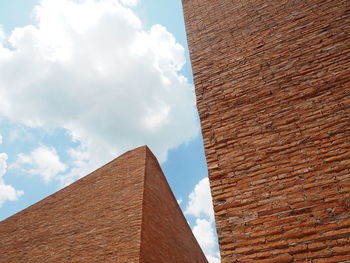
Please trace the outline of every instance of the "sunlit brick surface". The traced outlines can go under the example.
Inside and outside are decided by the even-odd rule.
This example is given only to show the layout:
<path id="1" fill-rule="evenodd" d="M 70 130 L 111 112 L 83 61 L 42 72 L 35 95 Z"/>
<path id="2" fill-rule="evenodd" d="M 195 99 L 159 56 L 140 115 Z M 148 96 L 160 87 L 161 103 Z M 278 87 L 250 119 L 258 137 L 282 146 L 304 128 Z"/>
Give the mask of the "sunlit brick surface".
<path id="1" fill-rule="evenodd" d="M 171 191 L 156 159 L 147 147 L 140 147 L 123 155 L 87 176 L 36 204 L 5 220 L 0 223 L 0 263 L 7 263 L 53 263 L 70 262 L 103 263 L 107 262 L 120 263 L 154 263 L 158 262 L 201 263 L 207 262 L 186 221 Z"/>
<path id="2" fill-rule="evenodd" d="M 200 116 L 215 212 L 222 262 L 350 262 L 350 0 L 319 0 L 301 1 L 279 0 L 183 0 L 185 18 L 199 112 Z"/>

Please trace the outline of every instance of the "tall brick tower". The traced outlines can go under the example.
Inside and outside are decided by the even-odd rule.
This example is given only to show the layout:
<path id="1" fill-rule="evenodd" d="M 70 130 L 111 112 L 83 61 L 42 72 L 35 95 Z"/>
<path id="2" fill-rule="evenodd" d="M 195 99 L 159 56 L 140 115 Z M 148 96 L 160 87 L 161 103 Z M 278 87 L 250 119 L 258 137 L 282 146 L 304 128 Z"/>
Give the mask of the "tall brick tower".
<path id="1" fill-rule="evenodd" d="M 207 261 L 192 233 L 175 199 L 156 159 L 147 147 L 142 147 L 126 153 L 113 161 L 67 187 L 32 206 L 5 220 L 0 223 L 0 263 L 62 263 L 66 262 L 87 263 L 190 263 L 206 263 Z"/>
<path id="2" fill-rule="evenodd" d="M 350 262 L 350 0 L 183 0 L 183 5 L 195 85 L 215 212 L 222 262 Z"/>

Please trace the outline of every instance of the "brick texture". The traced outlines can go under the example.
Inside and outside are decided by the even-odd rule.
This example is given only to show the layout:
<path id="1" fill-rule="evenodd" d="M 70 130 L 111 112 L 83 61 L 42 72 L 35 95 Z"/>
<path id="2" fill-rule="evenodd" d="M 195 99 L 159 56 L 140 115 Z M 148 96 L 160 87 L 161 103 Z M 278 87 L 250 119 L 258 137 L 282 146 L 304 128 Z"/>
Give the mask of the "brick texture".
<path id="1" fill-rule="evenodd" d="M 207 262 L 184 217 L 172 193 L 156 159 L 147 147 L 140 147 L 123 155 L 92 173 L 34 205 L 5 220 L 0 223 L 0 263 L 55 262 L 75 262 L 152 263 L 156 262 L 203 263 Z"/>
<path id="2" fill-rule="evenodd" d="M 140 262 L 147 263 L 171 263 L 207 263 L 207 262 L 193 235 L 167 182 L 156 159 L 149 150 L 146 154 L 151 156 L 146 159 L 146 171 L 143 204 L 143 215 L 141 253 L 141 258 Z"/>
<path id="3" fill-rule="evenodd" d="M 350 262 L 350 0 L 265 0 L 183 0 L 183 5 L 194 79 L 214 206 L 222 262 Z"/>

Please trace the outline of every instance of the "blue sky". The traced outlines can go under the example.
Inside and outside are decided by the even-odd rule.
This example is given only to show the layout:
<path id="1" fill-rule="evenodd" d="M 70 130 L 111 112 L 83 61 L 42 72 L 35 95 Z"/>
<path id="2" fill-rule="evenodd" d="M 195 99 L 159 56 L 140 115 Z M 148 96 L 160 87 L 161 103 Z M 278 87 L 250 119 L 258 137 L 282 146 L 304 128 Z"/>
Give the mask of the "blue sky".
<path id="1" fill-rule="evenodd" d="M 219 262 L 205 161 L 194 92 L 182 13 L 181 1 L 127 0 L 74 1 L 70 0 L 0 0 L 0 105 L 0 195 L 0 221 L 8 217 L 71 183 L 127 150 L 147 143 L 158 158 L 169 183 L 195 234 L 210 262 Z"/>

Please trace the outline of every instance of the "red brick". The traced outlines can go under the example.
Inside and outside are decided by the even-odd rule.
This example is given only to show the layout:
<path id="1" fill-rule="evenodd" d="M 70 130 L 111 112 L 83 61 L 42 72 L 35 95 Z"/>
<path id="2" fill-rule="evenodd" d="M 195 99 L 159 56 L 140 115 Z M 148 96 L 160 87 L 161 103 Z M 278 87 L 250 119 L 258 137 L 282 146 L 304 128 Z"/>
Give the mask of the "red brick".
<path id="1" fill-rule="evenodd" d="M 156 159 L 147 147 L 140 147 L 123 155 L 92 173 L 63 189 L 0 223 L 0 263 L 31 262 L 113 262 L 117 263 L 156 262 L 208 262 L 194 237 L 171 191 Z"/>
<path id="2" fill-rule="evenodd" d="M 236 262 L 270 260 L 271 255 L 286 254 L 295 255 L 294 262 L 316 262 L 322 258 L 331 259 L 332 247 L 350 237 L 348 232 L 350 216 L 349 186 L 350 156 L 350 131 L 349 127 L 350 107 L 350 25 L 349 1 L 343 0 L 278 1 L 272 0 L 263 1 L 253 0 L 238 1 L 226 0 L 182 0 L 183 5 L 199 113 L 216 217 L 220 220 L 217 225 L 222 262 Z M 223 246 L 220 240 L 228 240 L 237 235 L 233 244 L 246 244 L 246 252 L 236 256 L 233 246 Z M 350 241 L 344 244 L 344 251 L 350 247 Z M 264 240 L 264 242 L 253 243 L 255 239 Z M 284 243 L 274 247 L 280 240 Z"/>
<path id="3" fill-rule="evenodd" d="M 286 263 L 293 262 L 293 257 L 291 255 L 287 254 L 284 254 L 273 258 L 262 260 L 258 260 L 255 262 L 264 263 Z"/>

